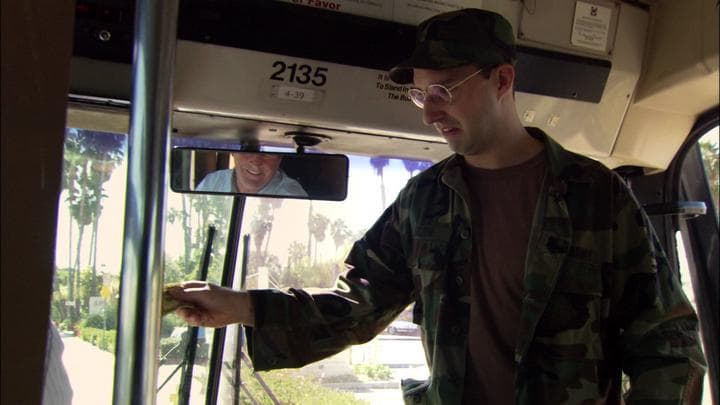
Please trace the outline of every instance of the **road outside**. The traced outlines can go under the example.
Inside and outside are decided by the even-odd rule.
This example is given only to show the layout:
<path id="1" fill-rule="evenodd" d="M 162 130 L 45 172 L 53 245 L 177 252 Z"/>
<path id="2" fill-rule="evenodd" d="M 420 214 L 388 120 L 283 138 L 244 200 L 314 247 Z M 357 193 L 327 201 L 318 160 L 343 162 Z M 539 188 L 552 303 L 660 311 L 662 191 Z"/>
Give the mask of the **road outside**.
<path id="1" fill-rule="evenodd" d="M 73 391 L 73 405 L 100 405 L 112 403 L 112 391 L 114 371 L 114 354 L 104 351 L 81 339 L 74 337 L 63 337 L 64 348 L 63 359 Z M 158 394 L 156 402 L 157 405 L 174 405 L 173 398 L 180 383 L 180 373 L 178 370 Z M 164 365 L 159 368 L 157 382 L 161 385 L 178 365 Z M 190 404 L 204 404 L 204 395 L 200 392 L 201 388 L 197 382 L 193 381 L 191 398 L 195 399 Z M 204 367 L 196 366 L 195 368 L 200 376 L 205 374 Z"/>
<path id="2" fill-rule="evenodd" d="M 114 369 L 114 355 L 98 348 L 78 337 L 66 336 L 63 340 L 64 348 L 63 359 L 73 390 L 73 405 L 94 405 L 111 404 Z M 391 365 L 393 373 L 393 382 L 377 384 L 358 384 L 342 387 L 343 390 L 353 392 L 356 397 L 374 405 L 402 405 L 403 401 L 399 387 L 399 380 L 406 378 L 427 378 L 427 367 L 423 364 L 408 364 L 407 360 L 403 364 L 403 359 L 417 359 L 423 353 L 419 338 L 383 336 L 377 339 L 377 345 L 372 349 L 367 349 L 370 354 L 360 351 L 356 355 L 382 359 L 384 363 Z M 177 371 L 158 394 L 156 405 L 173 405 L 180 380 L 180 372 Z M 195 378 L 192 385 L 191 405 L 205 403 L 202 382 Z M 178 365 L 162 365 L 158 372 L 157 384 L 162 384 L 173 372 Z M 198 375 L 205 375 L 204 366 L 195 366 Z"/>

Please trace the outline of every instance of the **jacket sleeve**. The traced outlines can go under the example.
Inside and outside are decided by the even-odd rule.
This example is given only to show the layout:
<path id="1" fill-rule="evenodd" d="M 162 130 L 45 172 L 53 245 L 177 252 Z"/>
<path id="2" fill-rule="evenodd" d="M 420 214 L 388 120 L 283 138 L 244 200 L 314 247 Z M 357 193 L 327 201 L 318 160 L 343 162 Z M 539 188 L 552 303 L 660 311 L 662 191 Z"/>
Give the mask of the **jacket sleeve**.
<path id="1" fill-rule="evenodd" d="M 338 277 L 333 289 L 309 289 L 261 290 L 251 291 L 255 307 L 255 326 L 246 328 L 249 354 L 256 370 L 299 367 L 335 354 L 354 344 L 366 343 L 383 330 L 410 302 L 412 294 L 412 278 L 407 268 L 399 230 L 399 215 L 396 203 L 390 206 L 361 240 L 356 242 L 346 260 L 346 272 Z"/>
<path id="2" fill-rule="evenodd" d="M 630 377 L 631 388 L 625 400 L 630 404 L 647 403 L 699 404 L 702 391 L 702 380 L 705 370 L 705 360 L 699 343 L 698 322 L 695 312 L 682 290 L 678 277 L 670 270 L 667 259 L 648 218 L 632 194 L 619 177 L 615 177 L 613 207 L 615 218 L 613 234 L 613 256 L 614 312 L 611 316 L 617 323 L 620 333 L 620 350 L 623 371 Z"/>

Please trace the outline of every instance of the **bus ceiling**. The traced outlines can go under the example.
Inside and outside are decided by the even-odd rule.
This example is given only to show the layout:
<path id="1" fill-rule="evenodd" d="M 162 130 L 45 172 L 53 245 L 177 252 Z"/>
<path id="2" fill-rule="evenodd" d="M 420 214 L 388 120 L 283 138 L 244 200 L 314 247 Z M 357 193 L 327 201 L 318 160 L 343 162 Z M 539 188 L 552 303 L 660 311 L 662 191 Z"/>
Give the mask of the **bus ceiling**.
<path id="1" fill-rule="evenodd" d="M 418 111 L 406 97 L 407 86 L 395 85 L 385 72 L 409 53 L 414 41 L 414 25 L 431 14 L 455 8 L 478 6 L 503 14 L 514 26 L 518 48 L 516 95 L 519 116 L 525 125 L 540 127 L 570 149 L 599 160 L 611 168 L 632 165 L 653 171 L 665 169 L 700 114 L 718 105 L 718 9 L 717 0 L 655 1 L 561 0 L 516 1 L 512 0 L 447 0 L 433 12 L 410 7 L 412 1 L 365 4 L 342 0 L 297 4 L 291 1 L 218 1 L 186 0 L 180 6 L 174 92 L 174 135 L 230 138 L 241 129 L 254 129 L 263 142 L 291 144 L 283 133 L 311 128 L 333 139 L 320 147 L 330 152 L 376 153 L 381 150 L 398 156 L 440 159 L 448 154 L 442 139 L 420 121 Z M 68 124 L 74 126 L 123 132 L 127 129 L 127 107 L 131 86 L 133 3 L 77 0 Z"/>

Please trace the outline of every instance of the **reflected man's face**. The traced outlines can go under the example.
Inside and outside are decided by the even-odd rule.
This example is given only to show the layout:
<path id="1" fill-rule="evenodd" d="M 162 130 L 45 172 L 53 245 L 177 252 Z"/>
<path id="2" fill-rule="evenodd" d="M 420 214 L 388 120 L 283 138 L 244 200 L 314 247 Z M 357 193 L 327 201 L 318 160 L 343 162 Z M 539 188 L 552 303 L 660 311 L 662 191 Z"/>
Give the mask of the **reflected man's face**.
<path id="1" fill-rule="evenodd" d="M 251 193 L 256 193 L 266 185 L 273 177 L 278 169 L 282 159 L 280 155 L 247 153 L 233 153 L 232 156 L 235 163 L 236 185 L 240 192 Z"/>

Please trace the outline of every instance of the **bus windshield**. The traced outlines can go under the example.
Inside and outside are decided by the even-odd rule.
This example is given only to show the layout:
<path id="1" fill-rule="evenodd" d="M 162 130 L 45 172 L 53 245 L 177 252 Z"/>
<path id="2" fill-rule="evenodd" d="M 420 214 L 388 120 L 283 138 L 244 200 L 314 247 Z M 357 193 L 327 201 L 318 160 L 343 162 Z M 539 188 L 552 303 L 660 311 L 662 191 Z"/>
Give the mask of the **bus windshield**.
<path id="1" fill-rule="evenodd" d="M 64 337 L 65 349 L 64 359 L 77 403 L 111 402 L 114 358 L 126 180 L 126 135 L 74 129 L 66 131 L 65 162 L 65 182 L 59 208 L 56 260 L 57 272 L 53 297 L 52 318 Z M 349 155 L 348 195 L 344 201 L 322 201 L 249 197 L 245 204 L 241 232 L 248 240 L 246 253 L 240 245 L 233 287 L 239 288 L 243 256 L 247 258 L 246 288 L 331 287 L 337 275 L 344 271 L 344 259 L 354 241 L 362 236 L 410 178 L 431 165 L 428 161 L 376 156 Z M 417 325 L 413 324 L 409 307 L 385 331 L 369 342 L 298 370 L 281 370 L 259 374 L 267 389 L 252 375 L 249 363 L 242 364 L 240 374 L 248 391 L 242 391 L 242 397 L 269 398 L 274 395 L 282 404 L 307 395 L 327 403 L 402 403 L 398 380 L 405 378 L 427 378 L 427 368 Z M 209 227 L 215 227 L 207 280 L 220 284 L 233 197 L 221 195 L 183 194 L 167 190 L 164 278 L 165 284 L 198 278 Z M 187 324 L 171 313 L 162 320 L 158 368 L 158 404 L 175 404 L 185 368 L 184 361 L 188 341 Z M 204 403 L 213 330 L 201 328 L 198 336 L 190 389 L 190 403 Z M 233 382 L 238 361 L 234 361 L 239 327 L 231 325 L 226 336 L 218 403 L 231 403 L 236 390 Z"/>

